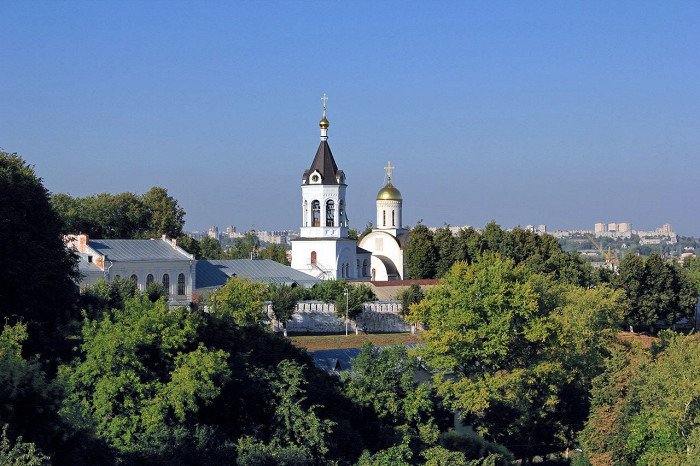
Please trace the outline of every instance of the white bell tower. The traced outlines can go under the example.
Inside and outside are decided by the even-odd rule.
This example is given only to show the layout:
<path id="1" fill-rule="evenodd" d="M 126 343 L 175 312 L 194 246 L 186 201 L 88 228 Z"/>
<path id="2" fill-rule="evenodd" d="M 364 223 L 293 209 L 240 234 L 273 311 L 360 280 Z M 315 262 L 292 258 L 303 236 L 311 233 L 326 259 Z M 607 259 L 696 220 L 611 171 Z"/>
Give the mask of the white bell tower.
<path id="1" fill-rule="evenodd" d="M 356 241 L 348 239 L 346 192 L 347 185 L 344 172 L 338 169 L 327 141 L 327 134 L 329 123 L 326 117 L 326 105 L 327 97 L 323 95 L 323 116 L 319 123 L 321 134 L 319 146 L 310 168 L 304 171 L 302 178 L 302 221 L 299 239 L 292 242 L 292 267 L 320 278 L 329 279 L 345 278 L 353 279 L 357 276 L 356 255 Z"/>

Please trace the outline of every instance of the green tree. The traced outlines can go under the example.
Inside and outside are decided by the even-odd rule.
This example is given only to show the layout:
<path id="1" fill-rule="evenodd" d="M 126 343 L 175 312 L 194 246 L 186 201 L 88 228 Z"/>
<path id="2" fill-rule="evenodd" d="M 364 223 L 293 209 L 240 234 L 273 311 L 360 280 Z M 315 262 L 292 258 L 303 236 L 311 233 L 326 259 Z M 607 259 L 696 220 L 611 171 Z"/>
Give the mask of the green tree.
<path id="1" fill-rule="evenodd" d="M 692 282 L 695 286 L 695 293 L 700 296 L 700 258 L 696 257 L 687 257 L 683 262 L 683 268 L 687 273 Z"/>
<path id="2" fill-rule="evenodd" d="M 412 445 L 415 452 L 419 452 L 427 446 L 436 446 L 440 431 L 448 428 L 449 416 L 441 407 L 440 401 L 430 383 L 418 383 L 415 377 L 420 368 L 417 358 L 409 355 L 405 347 L 393 347 L 381 349 L 375 348 L 369 343 L 365 343 L 361 352 L 355 360 L 351 371 L 345 379 L 347 395 L 365 409 L 371 410 L 379 419 L 393 428 L 394 433 L 382 432 L 382 437 L 393 437 L 399 442 Z"/>
<path id="3" fill-rule="evenodd" d="M 438 258 L 433 241 L 433 234 L 426 226 L 419 224 L 410 231 L 410 239 L 406 245 L 404 251 L 407 270 L 407 275 L 409 279 L 429 279 L 435 277 Z"/>
<path id="4" fill-rule="evenodd" d="M 452 378 L 436 377 L 437 392 L 487 439 L 506 446 L 524 460 L 572 445 L 575 433 L 586 417 L 576 408 L 583 402 L 584 410 L 590 380 L 598 371 L 614 333 L 608 329 L 618 324 L 624 301 L 621 294 L 605 288 L 583 291 L 571 285 L 556 284 L 550 277 L 535 274 L 523 264 L 516 266 L 512 260 L 490 253 L 483 256 L 473 264 L 459 263 L 443 278 L 443 284 L 428 291 L 426 299 L 411 307 L 409 320 L 427 323 L 426 344 L 423 354 L 427 363 L 445 373 L 452 372 Z"/>
<path id="5" fill-rule="evenodd" d="M 283 283 L 281 284 L 270 283 L 268 286 L 268 298 L 272 305 L 272 309 L 276 319 L 286 328 L 286 324 L 291 318 L 296 309 L 297 304 L 300 294 L 296 289 L 296 287 L 292 287 Z"/>
<path id="6" fill-rule="evenodd" d="M 62 340 L 61 330 L 71 319 L 71 314 L 78 296 L 78 289 L 73 280 L 77 278 L 76 257 L 65 248 L 61 234 L 62 222 L 49 203 L 49 195 L 31 166 L 17 155 L 0 152 L 0 256 L 2 260 L 3 274 L 0 283 L 0 319 L 5 322 L 26 321 L 30 337 L 25 346 L 27 354 L 61 353 L 68 348 L 60 344 Z"/>
<path id="7" fill-rule="evenodd" d="M 225 254 L 221 247 L 219 240 L 214 238 L 208 237 L 203 237 L 199 242 L 200 253 L 202 259 L 207 259 L 214 260 L 223 259 Z"/>
<path id="8" fill-rule="evenodd" d="M 185 212 L 172 197 L 168 196 L 166 188 L 154 187 L 142 195 L 126 192 L 114 195 L 106 193 L 80 198 L 74 198 L 67 194 L 56 194 L 51 197 L 51 205 L 63 221 L 62 233 L 67 234 L 85 233 L 94 238 L 120 238 L 124 239 L 158 237 L 164 234 L 174 239 L 182 235 Z"/>
<path id="9" fill-rule="evenodd" d="M 340 280 L 326 280 L 316 284 L 308 291 L 306 299 L 308 299 L 326 302 L 335 302 L 335 301 L 339 295 L 344 294 L 344 290 L 350 286 L 344 278 Z"/>
<path id="10" fill-rule="evenodd" d="M 187 235 L 182 235 L 177 238 L 177 245 L 187 252 L 194 255 L 197 260 L 202 259 L 202 253 L 200 244 L 198 240 Z"/>
<path id="11" fill-rule="evenodd" d="M 153 187 L 142 196 L 142 202 L 148 213 L 148 233 L 153 237 L 158 237 L 162 235 L 166 235 L 171 238 L 176 238 L 182 235 L 182 231 L 185 221 L 184 222 L 185 213 L 184 209 L 178 205 L 177 201 L 172 197 L 168 195 L 167 189 L 159 187 Z"/>
<path id="12" fill-rule="evenodd" d="M 456 256 L 457 260 L 471 263 L 475 258 L 482 254 L 485 248 L 480 234 L 471 227 L 460 230 L 457 236 L 457 254 Z"/>
<path id="13" fill-rule="evenodd" d="M 606 371 L 595 380 L 590 418 L 582 437 L 584 449 L 593 464 L 694 464 L 700 453 L 700 388 L 696 382 L 695 372 L 700 362 L 700 342 L 697 335 L 686 336 L 664 331 L 661 343 L 650 350 L 634 344 L 629 344 L 620 348 L 608 362 Z"/>
<path id="14" fill-rule="evenodd" d="M 289 261 L 287 257 L 287 250 L 281 245 L 274 244 L 270 244 L 260 251 L 260 258 L 272 260 L 288 266 L 290 265 Z"/>
<path id="15" fill-rule="evenodd" d="M 433 236 L 433 242 L 436 254 L 438 259 L 436 264 L 435 273 L 435 277 L 442 277 L 450 269 L 457 259 L 458 253 L 457 240 L 450 230 L 448 224 L 443 228 L 437 229 Z"/>
<path id="16" fill-rule="evenodd" d="M 376 300 L 376 296 L 370 286 L 365 284 L 361 284 L 359 285 L 350 285 L 345 288 L 341 294 L 336 295 L 335 300 L 335 306 L 336 314 L 341 317 L 345 316 L 347 311 L 348 318 L 355 321 L 359 315 L 364 311 L 364 303 Z M 345 290 L 349 291 L 346 297 Z"/>
<path id="17" fill-rule="evenodd" d="M 50 458 L 42 453 L 35 444 L 24 442 L 21 436 L 17 438 L 14 442 L 9 439 L 7 435 L 7 424 L 2 429 L 2 433 L 0 437 L 0 464 L 6 465 L 42 466 L 51 464 Z"/>
<path id="18" fill-rule="evenodd" d="M 405 316 L 409 314 L 411 305 L 419 303 L 423 298 L 424 300 L 425 295 L 418 284 L 413 283 L 409 287 L 404 289 L 398 294 L 397 299 L 401 301 L 402 305 L 401 314 Z"/>
<path id="19" fill-rule="evenodd" d="M 227 362 L 228 352 L 208 348 L 197 341 L 198 330 L 204 323 L 203 319 L 183 308 L 169 308 L 163 299 L 153 304 L 149 299 L 136 297 L 126 302 L 125 310 L 118 310 L 99 321 L 86 321 L 83 328 L 82 358 L 66 373 L 70 388 L 69 402 L 64 411 L 66 416 L 81 419 L 84 424 L 93 425 L 98 435 L 121 452 L 149 452 L 157 454 L 191 445 L 191 433 L 195 431 L 197 423 L 197 413 L 202 407 L 212 403 L 231 374 Z"/>
<path id="20" fill-rule="evenodd" d="M 268 320 L 268 316 L 263 312 L 264 308 L 264 303 L 267 293 L 267 288 L 265 284 L 251 281 L 248 279 L 236 277 L 232 277 L 225 285 L 209 297 L 209 305 L 213 314 L 221 318 L 229 319 L 237 325 L 242 326 L 248 326 L 262 324 Z"/>

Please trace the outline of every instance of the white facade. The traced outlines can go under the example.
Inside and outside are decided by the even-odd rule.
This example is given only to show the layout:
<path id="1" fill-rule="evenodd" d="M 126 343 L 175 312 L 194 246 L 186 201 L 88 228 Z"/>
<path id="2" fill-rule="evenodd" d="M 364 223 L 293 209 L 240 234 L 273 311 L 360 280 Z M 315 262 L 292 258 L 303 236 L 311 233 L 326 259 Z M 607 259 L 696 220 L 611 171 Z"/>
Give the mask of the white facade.
<path id="1" fill-rule="evenodd" d="M 131 278 L 136 283 L 138 291 L 143 292 L 151 282 L 163 284 L 170 305 L 187 305 L 193 301 L 193 290 L 196 277 L 194 256 L 177 246 L 176 240 L 166 238 L 146 240 L 114 239 L 102 239 L 90 240 L 87 235 L 79 234 L 65 238 L 67 246 L 74 249 L 79 255 L 81 260 L 79 266 L 82 277 L 81 286 L 92 286 L 99 280 L 103 279 L 110 283 L 116 278 Z"/>
<path id="2" fill-rule="evenodd" d="M 361 249 L 371 252 L 371 268 L 370 275 L 372 281 L 402 280 L 406 278 L 406 269 L 404 261 L 404 247 L 408 239 L 409 234 L 402 226 L 402 197 L 399 191 L 391 184 L 391 163 L 387 167 L 388 182 L 386 186 L 379 191 L 376 202 L 377 220 L 376 227 L 370 232 L 363 235 L 360 239 L 358 244 Z"/>

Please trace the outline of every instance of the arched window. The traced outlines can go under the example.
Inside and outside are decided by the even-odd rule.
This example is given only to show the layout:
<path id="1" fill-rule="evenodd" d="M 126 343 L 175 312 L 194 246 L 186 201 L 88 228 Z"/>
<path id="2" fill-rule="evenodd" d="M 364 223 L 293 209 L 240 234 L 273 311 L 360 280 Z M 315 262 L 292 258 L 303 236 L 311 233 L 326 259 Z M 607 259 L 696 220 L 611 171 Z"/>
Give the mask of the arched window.
<path id="1" fill-rule="evenodd" d="M 392 210 L 392 226 L 395 226 L 395 212 L 396 211 Z"/>
<path id="2" fill-rule="evenodd" d="M 121 276 L 117 274 L 116 276 L 115 274 L 115 279 L 117 279 L 121 278 Z"/>
<path id="3" fill-rule="evenodd" d="M 342 227 L 347 227 L 345 216 L 344 205 L 344 200 L 341 199 L 339 202 L 339 225 Z"/>
<path id="4" fill-rule="evenodd" d="M 163 285 L 166 297 L 169 297 L 170 293 L 170 279 L 169 274 L 164 274 L 162 277 L 162 285 Z"/>
<path id="5" fill-rule="evenodd" d="M 152 274 L 148 274 L 146 280 L 146 287 L 154 282 L 154 276 Z"/>
<path id="6" fill-rule="evenodd" d="M 178 275 L 177 286 L 177 294 L 183 297 L 186 293 L 185 280 L 185 276 L 182 272 Z"/>
<path id="7" fill-rule="evenodd" d="M 136 284 L 138 284 L 138 278 L 136 274 L 132 274 L 130 278 L 130 280 L 134 282 Z"/>
<path id="8" fill-rule="evenodd" d="M 311 254 L 310 258 L 311 264 L 314 264 L 314 266 L 317 262 L 317 255 L 316 251 L 312 251 Z"/>
<path id="9" fill-rule="evenodd" d="M 317 199 L 312 202 L 312 226 L 315 227 L 319 227 L 320 225 L 320 203 Z"/>
<path id="10" fill-rule="evenodd" d="M 308 227 L 308 201 L 306 200 L 304 201 L 303 210 L 303 218 L 304 226 L 307 227 Z"/>
<path id="11" fill-rule="evenodd" d="M 386 226 L 386 212 L 387 211 L 383 210 L 383 226 Z"/>
<path id="12" fill-rule="evenodd" d="M 362 272 L 362 276 L 365 277 L 367 276 L 368 261 L 366 259 L 363 261 Z"/>
<path id="13" fill-rule="evenodd" d="M 328 200 L 326 203 L 326 226 L 328 226 L 333 227 L 335 222 L 334 221 L 335 213 L 334 208 L 335 210 L 335 204 L 333 200 Z"/>

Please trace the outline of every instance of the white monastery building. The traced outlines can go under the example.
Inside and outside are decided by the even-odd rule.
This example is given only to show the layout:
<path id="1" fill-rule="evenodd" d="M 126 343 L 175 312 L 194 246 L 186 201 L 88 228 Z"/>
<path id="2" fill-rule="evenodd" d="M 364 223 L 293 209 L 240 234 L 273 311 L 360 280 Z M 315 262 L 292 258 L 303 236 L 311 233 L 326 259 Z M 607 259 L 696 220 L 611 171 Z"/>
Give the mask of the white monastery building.
<path id="1" fill-rule="evenodd" d="M 403 260 L 403 248 L 408 238 L 408 232 L 401 227 L 401 215 L 402 199 L 399 191 L 391 183 L 391 164 L 387 166 L 388 183 L 379 193 L 377 200 L 377 228 L 361 237 L 359 247 L 357 241 L 348 237 L 346 190 L 347 186 L 344 172 L 338 168 L 327 142 L 329 123 L 326 117 L 326 98 L 324 93 L 323 116 L 319 123 L 321 133 L 320 144 L 310 167 L 302 174 L 302 224 L 299 238 L 292 241 L 292 268 L 321 279 L 376 280 L 404 279 L 405 275 Z"/>

